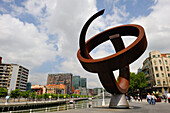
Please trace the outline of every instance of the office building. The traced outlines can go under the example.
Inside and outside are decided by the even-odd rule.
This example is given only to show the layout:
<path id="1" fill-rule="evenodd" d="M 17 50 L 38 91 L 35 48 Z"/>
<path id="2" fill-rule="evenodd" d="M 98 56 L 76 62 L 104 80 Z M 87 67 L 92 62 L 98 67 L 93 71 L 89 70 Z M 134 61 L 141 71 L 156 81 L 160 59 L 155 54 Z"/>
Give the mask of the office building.
<path id="1" fill-rule="evenodd" d="M 75 90 L 79 89 L 80 85 L 80 76 L 73 76 L 73 84 L 72 88 L 73 86 Z"/>
<path id="2" fill-rule="evenodd" d="M 48 74 L 47 85 L 50 84 L 59 84 L 57 85 L 62 84 L 64 84 L 65 85 L 67 90 L 66 93 L 68 94 L 72 94 L 72 74 L 70 73 L 60 73 L 58 74 Z"/>
<path id="3" fill-rule="evenodd" d="M 31 83 L 29 82 L 28 81 L 26 91 L 30 90 L 31 92 Z"/>
<path id="4" fill-rule="evenodd" d="M 85 78 L 80 78 L 80 87 L 85 88 L 86 88 L 87 79 Z"/>
<path id="5" fill-rule="evenodd" d="M 98 95 L 100 95 L 102 92 L 102 88 L 94 88 L 92 92 L 93 94 L 93 96 Z"/>
<path id="6" fill-rule="evenodd" d="M 4 87 L 4 88 L 8 89 L 8 95 L 12 90 L 19 89 L 22 91 L 26 91 L 28 77 L 29 71 L 28 69 L 20 65 L 16 64 L 6 64 L 2 63 L 1 65 L 0 63 L 0 87 Z"/>
<path id="7" fill-rule="evenodd" d="M 158 51 L 153 51 L 149 53 L 149 57 L 144 60 L 142 70 L 146 76 L 145 77 L 147 81 L 148 86 L 147 86 L 146 90 L 149 92 L 154 92 L 152 91 L 159 92 L 159 94 L 164 94 L 170 92 L 170 53 L 161 53 Z"/>
<path id="8" fill-rule="evenodd" d="M 88 89 L 88 96 L 93 96 L 93 89 Z"/>

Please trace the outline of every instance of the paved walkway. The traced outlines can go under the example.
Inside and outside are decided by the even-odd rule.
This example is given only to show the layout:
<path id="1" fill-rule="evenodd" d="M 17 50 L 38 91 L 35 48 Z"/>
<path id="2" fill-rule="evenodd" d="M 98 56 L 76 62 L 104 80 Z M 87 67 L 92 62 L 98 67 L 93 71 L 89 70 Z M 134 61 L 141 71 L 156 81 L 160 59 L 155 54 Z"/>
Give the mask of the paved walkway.
<path id="1" fill-rule="evenodd" d="M 89 108 L 83 109 L 73 109 L 66 111 L 62 111 L 58 112 L 58 110 L 57 113 L 170 113 L 170 103 L 166 103 L 160 102 L 155 104 L 157 105 L 149 105 L 147 102 L 143 101 L 144 102 L 132 101 L 134 102 L 130 102 L 130 109 L 113 109 L 106 107 L 108 106 L 104 107 Z M 52 112 L 52 113 L 56 113 L 57 112 Z"/>

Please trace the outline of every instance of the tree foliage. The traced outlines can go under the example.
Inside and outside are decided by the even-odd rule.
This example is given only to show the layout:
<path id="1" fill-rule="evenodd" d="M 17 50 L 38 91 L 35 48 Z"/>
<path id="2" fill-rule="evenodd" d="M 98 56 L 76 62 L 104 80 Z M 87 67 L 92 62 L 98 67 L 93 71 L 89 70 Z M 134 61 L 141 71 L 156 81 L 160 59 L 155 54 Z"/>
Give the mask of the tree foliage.
<path id="1" fill-rule="evenodd" d="M 45 100 L 50 97 L 48 96 L 51 95 L 46 93 L 44 94 L 43 95 L 43 96 Z"/>
<path id="2" fill-rule="evenodd" d="M 39 100 L 43 98 L 43 95 L 37 95 L 37 99 Z"/>
<path id="3" fill-rule="evenodd" d="M 31 98 L 35 99 L 36 97 L 36 92 L 32 92 L 31 94 Z"/>
<path id="4" fill-rule="evenodd" d="M 30 90 L 26 91 L 22 91 L 21 93 L 21 96 L 24 98 L 28 98 L 30 93 Z"/>
<path id="5" fill-rule="evenodd" d="M 16 89 L 11 91 L 10 96 L 12 98 L 16 98 L 20 96 L 21 94 L 20 89 Z"/>
<path id="6" fill-rule="evenodd" d="M 129 89 L 129 93 L 134 93 L 134 91 L 138 89 L 142 89 L 146 87 L 147 85 L 147 84 L 144 73 L 142 72 L 140 72 L 136 74 L 134 73 L 130 73 L 130 82 Z"/>
<path id="7" fill-rule="evenodd" d="M 2 88 L 1 86 L 0 91 L 0 97 L 4 97 L 7 96 L 8 90 L 6 88 Z"/>
<path id="8" fill-rule="evenodd" d="M 20 95 L 21 97 L 21 94 L 20 89 L 14 89 L 16 90 L 12 90 L 10 94 L 10 97 L 13 98 L 14 98 L 14 102 L 16 97 L 17 99 Z"/>

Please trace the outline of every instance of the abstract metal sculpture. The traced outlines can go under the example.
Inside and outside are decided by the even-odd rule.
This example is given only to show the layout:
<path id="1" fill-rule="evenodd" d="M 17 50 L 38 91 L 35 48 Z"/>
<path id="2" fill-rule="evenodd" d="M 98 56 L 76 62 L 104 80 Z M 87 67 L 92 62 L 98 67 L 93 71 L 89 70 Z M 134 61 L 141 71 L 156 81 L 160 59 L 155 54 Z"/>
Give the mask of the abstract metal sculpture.
<path id="1" fill-rule="evenodd" d="M 123 94 L 127 92 L 129 87 L 130 73 L 129 68 L 129 64 L 133 62 L 141 56 L 144 52 L 147 46 L 147 42 L 144 30 L 141 26 L 132 24 L 124 25 L 112 28 L 104 31 L 96 35 L 90 39 L 86 42 L 85 41 L 86 32 L 91 22 L 96 18 L 104 13 L 104 10 L 102 10 L 92 16 L 85 24 L 81 32 L 80 37 L 80 48 L 78 51 L 77 56 L 80 62 L 84 69 L 90 72 L 97 73 L 99 77 L 102 84 L 106 90 L 107 91 L 113 95 L 118 94 Z M 116 51 L 116 53 L 112 55 L 99 59 L 93 59 L 89 54 L 94 48 L 107 40 L 111 41 Z M 125 47 L 122 39 L 121 36 L 136 36 L 137 38 L 133 43 L 126 48 Z M 119 78 L 118 83 L 116 80 L 112 71 L 116 70 L 119 69 Z"/>

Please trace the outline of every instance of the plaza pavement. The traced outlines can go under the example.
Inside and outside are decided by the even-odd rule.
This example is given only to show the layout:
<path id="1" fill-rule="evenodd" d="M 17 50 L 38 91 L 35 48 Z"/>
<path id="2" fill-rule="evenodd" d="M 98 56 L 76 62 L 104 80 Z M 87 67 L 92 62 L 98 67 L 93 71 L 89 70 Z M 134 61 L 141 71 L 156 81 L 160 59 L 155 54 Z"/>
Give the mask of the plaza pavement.
<path id="1" fill-rule="evenodd" d="M 73 109 L 65 111 L 61 111 L 59 112 L 57 111 L 57 113 L 166 113 L 170 113 L 170 103 L 158 102 L 154 105 L 150 105 L 145 101 L 147 100 L 145 100 L 141 102 L 135 101 L 133 101 L 129 103 L 130 107 L 130 109 L 112 109 L 107 107 L 109 106 L 101 107 L 90 108 L 82 109 Z M 56 113 L 56 112 L 50 112 L 52 113 Z"/>

